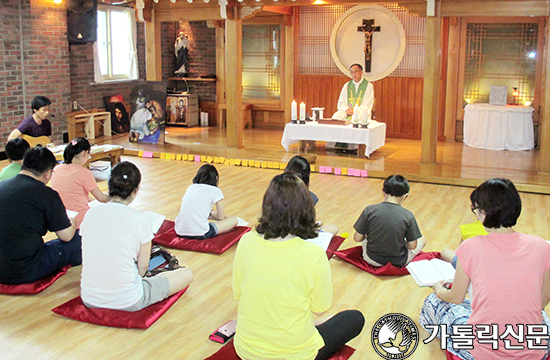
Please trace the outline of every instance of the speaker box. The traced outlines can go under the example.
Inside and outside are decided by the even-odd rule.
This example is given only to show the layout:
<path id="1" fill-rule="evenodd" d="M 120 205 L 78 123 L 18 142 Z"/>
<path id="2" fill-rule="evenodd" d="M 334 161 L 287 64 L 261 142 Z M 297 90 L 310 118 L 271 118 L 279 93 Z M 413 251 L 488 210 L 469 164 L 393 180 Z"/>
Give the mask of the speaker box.
<path id="1" fill-rule="evenodd" d="M 68 39 L 70 44 L 83 44 L 97 41 L 97 0 L 67 0 L 67 31 Z"/>

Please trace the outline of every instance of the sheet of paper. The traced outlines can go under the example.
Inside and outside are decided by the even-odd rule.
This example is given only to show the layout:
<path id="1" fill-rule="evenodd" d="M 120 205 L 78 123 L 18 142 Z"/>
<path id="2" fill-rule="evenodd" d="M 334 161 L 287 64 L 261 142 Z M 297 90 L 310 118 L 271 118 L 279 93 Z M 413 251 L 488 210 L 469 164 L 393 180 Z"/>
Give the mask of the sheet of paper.
<path id="1" fill-rule="evenodd" d="M 165 215 L 160 215 L 146 210 L 145 214 L 148 215 L 151 220 L 153 233 L 157 233 L 159 229 L 166 217 Z"/>
<path id="2" fill-rule="evenodd" d="M 333 234 L 332 233 L 324 232 L 319 232 L 319 233 L 318 237 L 310 239 L 306 239 L 305 241 L 315 244 L 320 246 L 326 251 L 328 247 L 333 236 Z"/>
<path id="3" fill-rule="evenodd" d="M 66 212 L 69 218 L 75 218 L 79 213 L 75 211 L 73 211 L 66 209 Z"/>
<path id="4" fill-rule="evenodd" d="M 100 205 L 98 204 L 102 204 L 97 200 L 96 199 L 88 203 L 88 205 L 90 208 Z"/>
<path id="5" fill-rule="evenodd" d="M 237 217 L 238 222 L 237 225 L 238 226 L 247 226 L 249 223 L 242 219 L 243 218 Z"/>

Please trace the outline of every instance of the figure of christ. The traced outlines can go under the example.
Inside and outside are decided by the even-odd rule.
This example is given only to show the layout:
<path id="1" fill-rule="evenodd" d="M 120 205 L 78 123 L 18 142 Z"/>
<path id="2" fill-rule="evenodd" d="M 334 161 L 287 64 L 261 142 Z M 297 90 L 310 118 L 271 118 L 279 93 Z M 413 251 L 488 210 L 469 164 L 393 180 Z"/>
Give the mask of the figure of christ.
<path id="1" fill-rule="evenodd" d="M 364 32 L 365 40 L 364 50 L 365 54 L 365 72 L 371 72 L 372 47 L 372 36 L 374 32 L 380 32 L 380 26 L 374 26 L 375 19 L 363 19 L 363 25 L 358 27 L 356 31 L 360 31 Z"/>

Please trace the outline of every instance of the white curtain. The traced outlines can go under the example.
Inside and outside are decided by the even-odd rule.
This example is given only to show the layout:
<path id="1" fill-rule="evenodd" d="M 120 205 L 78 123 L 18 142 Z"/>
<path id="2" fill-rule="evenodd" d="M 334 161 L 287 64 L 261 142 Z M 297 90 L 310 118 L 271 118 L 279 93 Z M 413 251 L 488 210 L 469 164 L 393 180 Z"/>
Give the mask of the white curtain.
<path id="1" fill-rule="evenodd" d="M 99 54 L 98 49 L 98 45 L 97 41 L 93 43 L 93 47 L 94 65 L 94 79 L 95 83 L 102 83 L 104 82 L 101 69 L 100 67 Z"/>

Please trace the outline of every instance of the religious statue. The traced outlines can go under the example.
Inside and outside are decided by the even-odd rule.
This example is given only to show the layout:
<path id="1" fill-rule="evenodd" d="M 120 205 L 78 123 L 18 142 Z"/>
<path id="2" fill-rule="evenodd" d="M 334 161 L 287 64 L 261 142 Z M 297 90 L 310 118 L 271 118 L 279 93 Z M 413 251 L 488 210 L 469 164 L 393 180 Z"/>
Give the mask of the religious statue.
<path id="1" fill-rule="evenodd" d="M 177 58 L 177 64 L 175 74 L 179 76 L 183 76 L 187 75 L 189 63 L 188 54 L 189 53 L 188 48 L 189 41 L 187 37 L 183 32 L 179 32 L 174 46 L 175 50 L 175 55 Z"/>
<path id="2" fill-rule="evenodd" d="M 372 44 L 372 36 L 374 32 L 380 32 L 380 26 L 374 26 L 375 19 L 363 19 L 363 25 L 358 27 L 356 31 L 360 31 L 364 32 L 365 40 L 364 53 L 365 51 L 365 72 L 371 72 L 371 66 Z"/>

